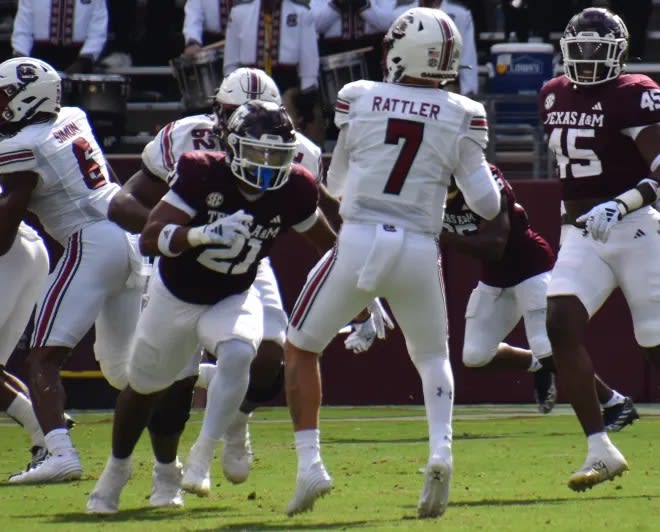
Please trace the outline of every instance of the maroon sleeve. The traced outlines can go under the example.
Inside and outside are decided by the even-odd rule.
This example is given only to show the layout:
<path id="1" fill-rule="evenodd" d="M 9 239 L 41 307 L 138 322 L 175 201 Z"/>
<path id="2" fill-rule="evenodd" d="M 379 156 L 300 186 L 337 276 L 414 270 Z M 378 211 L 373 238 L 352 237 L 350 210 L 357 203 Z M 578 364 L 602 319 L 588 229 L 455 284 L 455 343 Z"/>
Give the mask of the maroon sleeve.
<path id="1" fill-rule="evenodd" d="M 314 213 L 318 205 L 319 197 L 318 186 L 314 177 L 308 170 L 298 164 L 294 164 L 287 185 L 291 188 L 287 191 L 288 207 L 285 214 L 286 225 L 290 227 L 306 220 Z"/>
<path id="2" fill-rule="evenodd" d="M 206 181 L 206 177 L 209 171 L 208 161 L 204 157 L 200 157 L 201 152 L 186 152 L 181 155 L 176 166 L 176 170 L 169 183 L 170 188 L 187 204 L 198 212 L 204 208 L 203 201 L 205 194 L 203 194 L 203 185 Z"/>
<path id="3" fill-rule="evenodd" d="M 620 120 L 620 129 L 642 126 L 660 123 L 660 88 L 656 82 L 644 75 L 630 75 L 626 77 L 626 83 L 620 87 L 616 94 L 616 101 L 606 103 L 626 112 L 617 113 Z"/>

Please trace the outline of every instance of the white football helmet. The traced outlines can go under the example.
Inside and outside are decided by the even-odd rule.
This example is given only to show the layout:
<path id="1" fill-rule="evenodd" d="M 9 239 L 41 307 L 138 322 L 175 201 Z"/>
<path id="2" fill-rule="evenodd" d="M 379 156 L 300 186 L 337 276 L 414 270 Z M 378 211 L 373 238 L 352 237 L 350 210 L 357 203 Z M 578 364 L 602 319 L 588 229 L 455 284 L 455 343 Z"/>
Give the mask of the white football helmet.
<path id="1" fill-rule="evenodd" d="M 261 69 L 241 67 L 225 77 L 214 97 L 213 110 L 216 132 L 222 139 L 229 118 L 236 108 L 250 100 L 257 100 L 271 102 L 281 106 L 281 96 L 278 88 L 273 79 Z"/>
<path id="2" fill-rule="evenodd" d="M 423 7 L 416 7 L 405 12 L 393 22 L 383 40 L 385 58 L 384 65 L 385 69 L 384 76 L 386 82 L 399 82 L 405 75 L 412 78 L 444 81 L 456 79 L 459 71 L 459 62 L 462 46 L 462 38 L 452 19 L 443 10 Z"/>
<path id="3" fill-rule="evenodd" d="M 0 125 L 8 123 L 19 123 L 30 119 L 39 112 L 58 114 L 61 106 L 61 78 L 54 68 L 42 61 L 34 58 L 24 57 L 20 57 L 7 60 L 0 64 Z"/>

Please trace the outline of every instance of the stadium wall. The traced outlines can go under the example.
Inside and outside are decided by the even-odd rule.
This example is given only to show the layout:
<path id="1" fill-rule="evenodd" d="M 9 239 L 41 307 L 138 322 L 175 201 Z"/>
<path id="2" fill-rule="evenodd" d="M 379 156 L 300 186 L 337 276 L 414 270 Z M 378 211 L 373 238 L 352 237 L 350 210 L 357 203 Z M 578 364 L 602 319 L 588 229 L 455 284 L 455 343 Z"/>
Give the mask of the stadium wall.
<path id="1" fill-rule="evenodd" d="M 396 330 L 384 341 L 377 341 L 369 352 L 356 356 L 343 348 L 343 337 L 335 338 L 322 359 L 324 386 L 324 403 L 338 405 L 379 404 L 422 404 L 422 395 L 418 377 L 407 355 L 400 331 Z M 444 255 L 444 273 L 447 296 L 450 333 L 450 350 L 455 376 L 455 402 L 460 403 L 528 403 L 532 401 L 532 374 L 514 372 L 485 372 L 463 367 L 461 361 L 465 305 L 478 276 L 478 265 L 474 260 L 448 250 Z M 655 374 L 634 342 L 630 315 L 621 294 L 617 292 L 591 322 L 588 341 L 597 372 L 612 386 L 639 402 L 660 402 L 660 378 Z M 112 406 L 114 395 L 110 388 L 88 371 L 98 369 L 93 356 L 93 330 L 76 349 L 66 366 L 66 383 L 71 408 L 95 408 Z M 512 184 L 519 200 L 526 208 L 533 226 L 557 248 L 559 232 L 559 189 L 558 182 L 541 180 L 514 180 Z M 286 234 L 275 247 L 272 262 L 279 279 L 286 308 L 291 308 L 308 270 L 317 259 L 313 250 L 298 234 Z M 139 157 L 131 156 L 110 156 L 111 163 L 117 175 L 124 180 L 140 167 Z M 509 343 L 527 346 L 523 327 L 519 324 L 508 338 Z M 17 353 L 12 361 L 15 371 L 22 372 L 23 353 Z M 60 252 L 52 246 L 54 259 Z M 275 404 L 284 404 L 281 397 Z M 560 402 L 563 397 L 560 383 Z"/>

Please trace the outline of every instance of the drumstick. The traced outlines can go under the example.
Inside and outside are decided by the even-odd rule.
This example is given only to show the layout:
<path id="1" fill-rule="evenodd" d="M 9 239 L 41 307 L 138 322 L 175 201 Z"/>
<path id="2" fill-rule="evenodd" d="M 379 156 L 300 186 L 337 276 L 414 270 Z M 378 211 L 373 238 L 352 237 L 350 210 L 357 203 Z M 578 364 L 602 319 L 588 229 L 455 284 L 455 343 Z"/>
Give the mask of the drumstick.
<path id="1" fill-rule="evenodd" d="M 223 47 L 224 47 L 225 41 L 223 40 L 219 40 L 217 41 L 209 44 L 202 47 L 201 48 L 202 51 L 207 50 Z"/>

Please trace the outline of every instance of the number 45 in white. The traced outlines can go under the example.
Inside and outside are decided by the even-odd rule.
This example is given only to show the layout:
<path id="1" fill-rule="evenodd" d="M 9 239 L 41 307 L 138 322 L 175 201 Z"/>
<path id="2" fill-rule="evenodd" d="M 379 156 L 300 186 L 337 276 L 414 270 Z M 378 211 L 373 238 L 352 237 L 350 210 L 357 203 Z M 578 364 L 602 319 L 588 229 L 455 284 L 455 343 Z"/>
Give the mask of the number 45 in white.
<path id="1" fill-rule="evenodd" d="M 550 148 L 555 153 L 560 178 L 567 178 L 569 168 L 571 177 L 578 178 L 593 176 L 598 175 L 602 173 L 602 164 L 596 153 L 592 149 L 578 148 L 576 145 L 579 140 L 595 138 L 595 128 L 556 128 L 551 133 L 548 144 Z"/>

